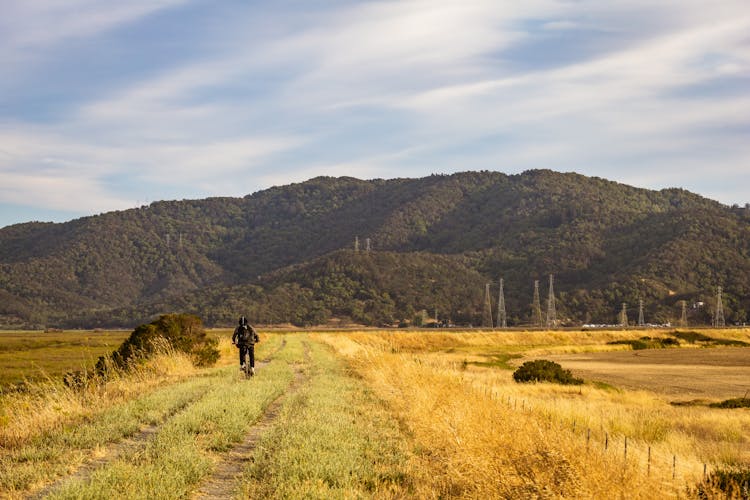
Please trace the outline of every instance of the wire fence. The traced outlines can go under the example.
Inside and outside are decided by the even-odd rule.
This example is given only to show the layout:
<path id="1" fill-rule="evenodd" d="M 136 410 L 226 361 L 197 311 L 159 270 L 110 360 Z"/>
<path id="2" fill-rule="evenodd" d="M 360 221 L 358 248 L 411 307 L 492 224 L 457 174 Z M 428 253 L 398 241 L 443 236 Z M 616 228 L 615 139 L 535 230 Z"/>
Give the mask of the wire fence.
<path id="1" fill-rule="evenodd" d="M 693 458 L 682 457 L 677 454 L 626 435 L 610 433 L 602 424 L 598 428 L 583 424 L 574 419 L 563 418 L 551 411 L 547 407 L 535 406 L 528 400 L 504 394 L 493 387 L 472 383 L 471 388 L 476 394 L 494 400 L 508 408 L 535 417 L 550 431 L 569 433 L 578 443 L 584 452 L 588 454 L 596 453 L 610 462 L 621 462 L 623 479 L 628 473 L 642 474 L 657 481 L 666 489 L 671 489 L 678 495 L 696 487 L 701 481 L 705 482 L 716 468 L 713 464 L 698 461 Z"/>

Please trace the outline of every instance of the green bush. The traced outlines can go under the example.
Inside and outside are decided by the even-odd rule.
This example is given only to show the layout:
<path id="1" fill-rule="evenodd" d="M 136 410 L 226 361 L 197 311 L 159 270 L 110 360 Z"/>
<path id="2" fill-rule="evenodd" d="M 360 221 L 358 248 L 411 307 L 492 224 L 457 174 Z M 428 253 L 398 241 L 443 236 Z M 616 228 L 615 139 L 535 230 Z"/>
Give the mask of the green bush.
<path id="1" fill-rule="evenodd" d="M 710 473 L 709 476 L 692 491 L 696 497 L 701 499 L 720 498 L 750 498 L 750 469 L 730 469 L 718 469 Z"/>
<path id="2" fill-rule="evenodd" d="M 670 334 L 677 338 L 688 342 L 692 344 L 698 342 L 710 343 L 714 345 L 745 347 L 749 345 L 749 343 L 738 340 L 714 338 L 701 333 L 693 331 L 683 332 L 675 331 Z"/>
<path id="3" fill-rule="evenodd" d="M 211 366 L 219 359 L 218 340 L 207 336 L 199 317 L 188 314 L 169 314 L 161 316 L 151 323 L 138 326 L 117 350 L 113 352 L 109 359 L 100 358 L 96 368 L 104 372 L 109 361 L 119 368 L 126 368 L 128 364 L 138 359 L 146 359 L 156 351 L 160 341 L 166 341 L 172 349 L 189 354 L 195 366 Z"/>
<path id="4" fill-rule="evenodd" d="M 574 378 L 569 370 L 565 370 L 557 363 L 547 360 L 535 360 L 526 362 L 514 372 L 513 377 L 515 381 L 519 383 L 538 382 L 550 382 L 568 385 L 579 385 L 583 383 L 583 379 Z"/>
<path id="5" fill-rule="evenodd" d="M 679 331 L 673 331 L 671 335 L 692 344 L 696 342 L 709 342 L 714 340 L 713 338 L 704 334 L 698 332 L 692 331 L 681 332 Z"/>
<path id="6" fill-rule="evenodd" d="M 649 348 L 649 344 L 643 340 L 618 340 L 614 341 L 611 341 L 606 344 L 611 345 L 630 345 L 633 350 L 643 350 Z"/>
<path id="7" fill-rule="evenodd" d="M 750 408 L 750 398 L 746 398 L 735 398 L 716 403 L 712 403 L 708 406 L 715 408 L 725 408 L 729 409 L 740 408 Z"/>
<path id="8" fill-rule="evenodd" d="M 633 350 L 656 349 L 668 347 L 675 347 L 680 345 L 680 342 L 674 338 L 660 338 L 642 337 L 638 340 L 617 340 L 608 342 L 609 345 L 630 345 Z"/>

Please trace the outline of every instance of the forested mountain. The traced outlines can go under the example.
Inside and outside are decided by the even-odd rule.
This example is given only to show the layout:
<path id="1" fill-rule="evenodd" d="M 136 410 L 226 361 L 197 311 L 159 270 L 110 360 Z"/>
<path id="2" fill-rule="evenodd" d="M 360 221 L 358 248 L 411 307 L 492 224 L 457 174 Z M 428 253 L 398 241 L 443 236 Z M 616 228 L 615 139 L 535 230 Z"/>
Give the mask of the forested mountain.
<path id="1" fill-rule="evenodd" d="M 690 323 L 710 323 L 717 285 L 723 287 L 726 322 L 745 322 L 750 308 L 750 209 L 728 207 L 680 189 L 650 191 L 595 178 L 542 170 L 510 175 L 494 172 L 471 172 L 414 179 L 372 180 L 321 177 L 236 198 L 156 202 L 140 208 L 78 219 L 67 223 L 27 223 L 0 228 L 0 327 L 74 326 L 131 326 L 161 312 L 196 312 L 210 325 L 228 324 L 242 312 L 258 323 L 322 324 L 336 317 L 372 325 L 411 321 L 423 310 L 460 324 L 481 323 L 485 282 L 493 281 L 493 301 L 497 300 L 497 280 L 503 276 L 509 321 L 513 324 L 529 324 L 534 280 L 539 280 L 543 301 L 547 293 L 547 276 L 554 273 L 558 316 L 564 323 L 614 322 L 623 302 L 628 303 L 631 320 L 637 319 L 637 301 L 643 298 L 647 322 L 673 321 L 680 315 L 679 301 L 688 300 Z M 356 236 L 360 243 L 359 253 L 353 249 Z M 364 251 L 369 238 L 371 251 Z"/>

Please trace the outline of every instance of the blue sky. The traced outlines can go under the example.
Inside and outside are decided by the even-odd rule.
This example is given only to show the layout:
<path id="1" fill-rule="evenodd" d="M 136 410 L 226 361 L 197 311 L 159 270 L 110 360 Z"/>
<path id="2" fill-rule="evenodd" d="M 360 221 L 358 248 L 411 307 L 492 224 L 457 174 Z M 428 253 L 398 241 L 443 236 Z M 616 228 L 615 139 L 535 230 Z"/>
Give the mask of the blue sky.
<path id="1" fill-rule="evenodd" d="M 269 187 L 326 175 L 368 178 L 413 177 L 477 169 L 515 173 L 534 168 L 573 171 L 648 188 L 682 187 L 727 204 L 750 202 L 750 7 L 746 1 L 532 0 L 522 2 L 493 0 L 339 1 L 101 0 L 0 0 L 0 226 L 32 220 L 62 221 L 86 215 L 138 206 L 155 200 L 245 195 Z"/>

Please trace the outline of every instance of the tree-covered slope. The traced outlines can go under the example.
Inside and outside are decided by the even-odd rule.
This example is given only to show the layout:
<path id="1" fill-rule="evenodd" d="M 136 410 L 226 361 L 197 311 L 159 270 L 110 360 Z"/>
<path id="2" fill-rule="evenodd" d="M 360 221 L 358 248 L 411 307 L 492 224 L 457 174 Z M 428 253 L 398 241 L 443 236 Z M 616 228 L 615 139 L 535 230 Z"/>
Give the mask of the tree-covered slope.
<path id="1" fill-rule="evenodd" d="M 705 301 L 709 306 L 690 312 L 695 321 L 710 321 L 710 299 L 719 284 L 726 292 L 725 313 L 729 321 L 746 321 L 750 289 L 750 214 L 678 189 L 650 191 L 595 178 L 544 170 L 511 175 L 494 172 L 471 172 L 414 179 L 370 180 L 319 177 L 303 183 L 271 188 L 245 197 L 151 203 L 148 207 L 83 218 L 62 224 L 32 223 L 0 228 L 0 325 L 19 326 L 120 322 L 131 326 L 146 315 L 184 308 L 201 314 L 208 324 L 223 323 L 240 307 L 253 311 L 258 322 L 318 323 L 339 315 L 374 324 L 411 318 L 416 310 L 437 308 L 466 323 L 481 316 L 484 282 L 504 277 L 510 319 L 519 324 L 529 320 L 533 280 L 540 279 L 545 293 L 546 275 L 555 273 L 561 315 L 570 322 L 612 322 L 624 301 L 633 306 L 642 298 L 653 321 L 674 319 L 677 300 Z M 363 246 L 369 237 L 373 251 L 368 255 L 351 253 L 356 235 Z"/>

